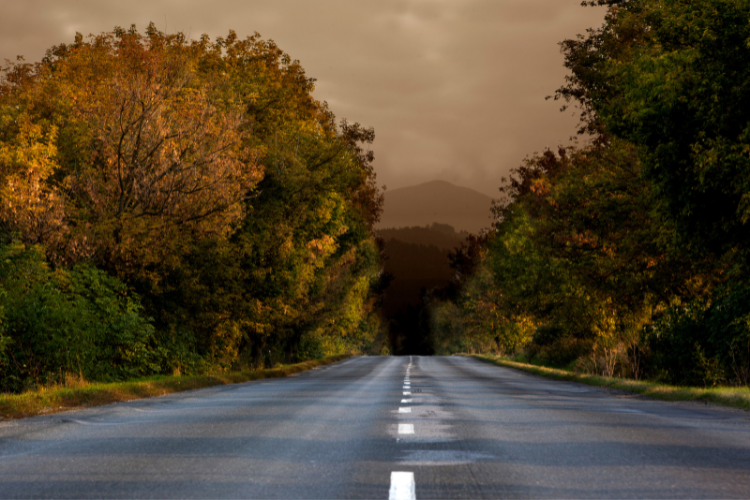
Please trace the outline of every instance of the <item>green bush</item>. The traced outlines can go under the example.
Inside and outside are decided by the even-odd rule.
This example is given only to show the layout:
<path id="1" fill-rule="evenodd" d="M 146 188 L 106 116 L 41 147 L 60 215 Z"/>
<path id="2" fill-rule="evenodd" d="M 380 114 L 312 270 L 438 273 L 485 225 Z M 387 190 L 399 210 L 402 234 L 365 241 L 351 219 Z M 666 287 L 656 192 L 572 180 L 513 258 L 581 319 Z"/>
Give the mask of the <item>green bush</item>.
<path id="1" fill-rule="evenodd" d="M 122 282 L 89 265 L 78 265 L 71 269 L 50 269 L 41 247 L 29 247 L 22 244 L 0 245 L 0 282 L 4 288 L 0 300 L 0 310 L 4 311 L 0 333 L 0 390 L 15 392 L 43 384 L 62 381 L 67 374 L 72 373 L 91 381 L 114 381 L 151 374 L 158 371 L 158 358 L 152 347 L 154 330 L 149 320 L 141 315 L 140 301 Z"/>
<path id="2" fill-rule="evenodd" d="M 672 384 L 714 386 L 723 384 L 746 385 L 750 382 L 750 286 L 736 286 L 719 290 L 710 301 L 698 300 L 685 305 L 669 309 L 665 315 L 644 330 L 644 339 L 650 353 L 650 363 L 653 375 Z"/>

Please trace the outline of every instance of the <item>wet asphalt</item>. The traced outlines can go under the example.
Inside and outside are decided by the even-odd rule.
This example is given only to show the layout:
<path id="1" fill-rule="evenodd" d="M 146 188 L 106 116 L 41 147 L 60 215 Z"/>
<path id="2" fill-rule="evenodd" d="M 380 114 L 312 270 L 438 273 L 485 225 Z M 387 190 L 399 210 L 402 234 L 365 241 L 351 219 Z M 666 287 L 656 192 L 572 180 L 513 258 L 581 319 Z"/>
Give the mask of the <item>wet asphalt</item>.
<path id="1" fill-rule="evenodd" d="M 750 416 L 749 412 L 683 403 L 661 402 L 572 383 L 553 381 L 463 357 L 406 357 L 358 357 L 291 377 L 191 391 L 167 396 L 0 423 L 0 498 L 382 498 L 413 494 L 419 499 L 440 498 L 750 498 Z M 394 488 L 391 477 L 408 478 L 413 489 Z"/>

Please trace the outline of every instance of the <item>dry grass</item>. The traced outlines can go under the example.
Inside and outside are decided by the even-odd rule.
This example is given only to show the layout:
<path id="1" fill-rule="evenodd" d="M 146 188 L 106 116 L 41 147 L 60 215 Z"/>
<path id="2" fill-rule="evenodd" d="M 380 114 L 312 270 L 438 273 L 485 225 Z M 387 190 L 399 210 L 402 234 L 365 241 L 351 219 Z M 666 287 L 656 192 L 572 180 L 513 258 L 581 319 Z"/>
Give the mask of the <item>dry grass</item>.
<path id="1" fill-rule="evenodd" d="M 270 369 L 252 371 L 231 372 L 192 376 L 158 376 L 133 381 L 113 383 L 90 383 L 80 380 L 66 380 L 66 387 L 55 386 L 20 394 L 0 394 L 0 418 L 6 419 L 21 418 L 42 414 L 53 413 L 81 408 L 164 395 L 172 393 L 220 385 L 239 383 L 262 379 L 284 377 L 302 372 L 316 367 L 333 363 L 350 357 L 350 355 L 339 355 Z"/>
<path id="2" fill-rule="evenodd" d="M 715 388 L 681 387 L 650 382 L 576 373 L 564 370 L 516 362 L 505 358 L 489 355 L 476 355 L 470 355 L 477 359 L 501 366 L 517 369 L 530 373 L 559 380 L 573 381 L 590 385 L 604 387 L 632 392 L 657 399 L 671 401 L 698 401 L 726 406 L 746 410 L 750 409 L 750 387 L 721 387 Z"/>

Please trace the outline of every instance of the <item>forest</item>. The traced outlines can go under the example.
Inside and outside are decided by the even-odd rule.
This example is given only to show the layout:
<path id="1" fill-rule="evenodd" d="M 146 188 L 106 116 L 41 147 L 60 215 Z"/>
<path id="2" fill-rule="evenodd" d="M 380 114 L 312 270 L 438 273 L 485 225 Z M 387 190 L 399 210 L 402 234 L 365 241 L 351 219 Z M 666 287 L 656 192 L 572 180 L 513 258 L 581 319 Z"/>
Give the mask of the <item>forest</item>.
<path id="1" fill-rule="evenodd" d="M 453 283 L 453 292 L 427 294 L 431 337 L 435 353 L 474 352 L 495 353 L 526 361 L 585 372 L 708 387 L 720 385 L 747 386 L 750 381 L 750 156 L 750 3 L 732 0 L 598 0 L 583 3 L 606 8 L 605 25 L 559 44 L 570 75 L 552 98 L 581 112 L 578 143 L 528 156 L 501 188 L 493 228 L 479 243 L 465 245 L 450 256 L 465 269 Z"/>
<path id="2" fill-rule="evenodd" d="M 372 229 L 381 212 L 382 194 L 376 186 L 372 151 L 373 129 L 338 120 L 326 104 L 312 98 L 315 83 L 297 61 L 257 34 L 242 40 L 231 30 L 226 38 L 190 40 L 182 33 L 164 34 L 151 25 L 141 34 L 135 26 L 54 46 L 39 63 L 13 62 L 4 66 L 0 83 L 0 392 L 18 392 L 77 378 L 93 381 L 116 381 L 156 374 L 186 374 L 256 368 L 341 353 L 388 353 L 387 332 L 376 305 L 382 290 L 381 251 Z"/>

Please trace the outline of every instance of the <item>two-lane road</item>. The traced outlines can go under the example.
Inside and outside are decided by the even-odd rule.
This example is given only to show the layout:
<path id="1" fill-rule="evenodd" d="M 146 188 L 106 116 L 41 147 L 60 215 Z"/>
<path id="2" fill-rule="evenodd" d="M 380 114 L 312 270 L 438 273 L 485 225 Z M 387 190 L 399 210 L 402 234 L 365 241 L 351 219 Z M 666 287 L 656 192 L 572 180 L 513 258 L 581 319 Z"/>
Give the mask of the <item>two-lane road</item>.
<path id="1" fill-rule="evenodd" d="M 575 498 L 750 498 L 750 413 L 611 395 L 596 388 L 547 380 L 462 357 L 362 357 L 310 371 L 294 377 L 220 387 L 54 415 L 0 423 L 0 497 L 19 498 L 388 498 L 416 494 L 417 498 L 497 498 L 514 497 Z"/>

